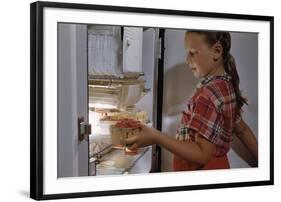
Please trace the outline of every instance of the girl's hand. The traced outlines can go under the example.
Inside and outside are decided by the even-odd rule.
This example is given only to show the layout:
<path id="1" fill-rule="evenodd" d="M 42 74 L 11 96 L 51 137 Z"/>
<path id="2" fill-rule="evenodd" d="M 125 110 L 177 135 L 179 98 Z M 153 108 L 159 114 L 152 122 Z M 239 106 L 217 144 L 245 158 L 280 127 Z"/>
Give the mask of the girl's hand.
<path id="1" fill-rule="evenodd" d="M 141 124 L 140 127 L 140 132 L 133 136 L 124 140 L 124 143 L 132 146 L 128 147 L 131 150 L 133 150 L 140 147 L 144 147 L 149 145 L 156 144 L 157 136 L 158 132 L 156 129 L 152 128 L 149 127 L 143 124 Z"/>

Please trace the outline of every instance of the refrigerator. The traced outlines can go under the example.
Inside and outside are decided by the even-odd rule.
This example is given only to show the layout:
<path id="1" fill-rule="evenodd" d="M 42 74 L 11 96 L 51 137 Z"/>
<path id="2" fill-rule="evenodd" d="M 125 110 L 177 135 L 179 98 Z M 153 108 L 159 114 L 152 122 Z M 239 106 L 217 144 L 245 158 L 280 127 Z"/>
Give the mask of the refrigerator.
<path id="1" fill-rule="evenodd" d="M 119 119 L 128 118 L 140 121 L 148 126 L 161 130 L 162 118 L 163 78 L 163 30 L 158 28 L 115 26 L 116 25 L 74 24 L 58 23 L 58 30 L 58 104 L 58 146 L 58 177 L 113 175 L 119 175 L 157 172 L 161 171 L 161 148 L 156 145 L 148 146 L 130 154 L 123 145 L 119 145 L 114 142 L 114 125 Z"/>

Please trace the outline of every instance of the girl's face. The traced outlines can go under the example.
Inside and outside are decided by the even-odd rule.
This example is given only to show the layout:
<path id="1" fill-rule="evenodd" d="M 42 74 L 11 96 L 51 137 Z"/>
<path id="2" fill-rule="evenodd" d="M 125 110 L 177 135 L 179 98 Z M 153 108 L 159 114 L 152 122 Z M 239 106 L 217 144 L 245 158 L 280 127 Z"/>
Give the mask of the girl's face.
<path id="1" fill-rule="evenodd" d="M 196 78 L 201 78 L 207 75 L 208 74 L 216 67 L 217 63 L 214 59 L 218 56 L 214 50 L 214 48 L 209 45 L 206 41 L 205 36 L 202 34 L 192 32 L 188 32 L 185 36 L 186 61 L 187 64 Z"/>

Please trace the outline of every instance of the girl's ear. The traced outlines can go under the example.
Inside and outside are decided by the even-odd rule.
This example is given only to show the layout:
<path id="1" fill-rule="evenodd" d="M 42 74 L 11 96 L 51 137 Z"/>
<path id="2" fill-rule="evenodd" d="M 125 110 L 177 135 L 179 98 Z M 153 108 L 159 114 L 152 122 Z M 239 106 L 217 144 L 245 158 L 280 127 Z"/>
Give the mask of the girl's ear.
<path id="1" fill-rule="evenodd" d="M 221 58 L 223 53 L 223 48 L 221 44 L 217 42 L 217 44 L 216 42 L 212 48 L 213 50 L 213 57 L 214 61 L 215 61 L 219 60 L 220 56 Z"/>

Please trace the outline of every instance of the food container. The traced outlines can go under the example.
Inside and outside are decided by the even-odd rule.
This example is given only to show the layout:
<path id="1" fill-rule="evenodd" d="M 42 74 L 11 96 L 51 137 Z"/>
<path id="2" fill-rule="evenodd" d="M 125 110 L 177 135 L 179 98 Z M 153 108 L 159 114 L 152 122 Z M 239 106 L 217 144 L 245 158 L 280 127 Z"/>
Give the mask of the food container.
<path id="1" fill-rule="evenodd" d="M 124 140 L 131 137 L 139 134 L 140 128 L 121 128 L 114 125 L 112 125 L 111 128 L 111 141 L 114 148 L 124 149 L 125 154 L 132 155 L 134 155 L 138 153 L 138 149 L 131 150 L 127 147 L 130 145 L 125 145 Z"/>

